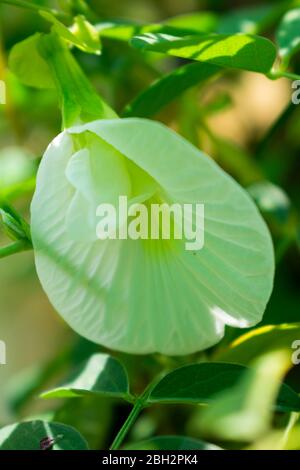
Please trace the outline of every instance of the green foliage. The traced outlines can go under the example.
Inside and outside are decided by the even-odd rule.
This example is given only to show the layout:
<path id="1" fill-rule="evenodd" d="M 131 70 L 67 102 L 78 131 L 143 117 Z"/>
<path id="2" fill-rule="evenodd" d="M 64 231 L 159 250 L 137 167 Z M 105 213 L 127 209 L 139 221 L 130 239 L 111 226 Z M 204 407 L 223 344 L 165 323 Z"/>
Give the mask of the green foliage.
<path id="1" fill-rule="evenodd" d="M 151 403 L 180 403 L 187 404 L 191 403 L 204 404 L 208 404 L 215 401 L 217 396 L 221 391 L 232 390 L 243 376 L 247 373 L 247 368 L 241 365 L 232 363 L 217 363 L 211 362 L 209 363 L 195 364 L 186 366 L 173 371 L 165 376 L 152 390 L 147 401 Z M 288 411 L 300 411 L 300 397 L 289 387 L 283 383 L 277 399 L 277 405 L 278 409 Z"/>
<path id="2" fill-rule="evenodd" d="M 299 8 L 288 11 L 282 20 L 277 31 L 277 40 L 279 47 L 279 53 L 283 60 L 286 65 L 287 65 L 292 56 L 300 49 L 300 34 L 299 30 L 300 26 L 300 8 Z"/>
<path id="3" fill-rule="evenodd" d="M 48 438 L 53 440 L 53 446 L 49 445 L 52 450 L 88 450 L 87 444 L 84 438 L 72 427 L 59 423 L 38 420 L 34 421 L 31 421 L 13 424 L 5 427 L 0 430 L 0 450 L 41 450 L 41 440 Z"/>
<path id="4" fill-rule="evenodd" d="M 126 106 L 122 114 L 125 117 L 135 116 L 142 117 L 149 117 L 153 116 L 161 110 L 165 106 L 182 94 L 186 90 L 194 86 L 205 82 L 216 75 L 220 71 L 219 67 L 213 65 L 193 64 L 189 64 L 178 68 L 174 71 L 157 80 L 150 86 L 142 92 L 130 103 Z"/>
<path id="5" fill-rule="evenodd" d="M 179 57 L 217 65 L 223 67 L 240 69 L 267 74 L 269 72 L 275 60 L 276 54 L 275 46 L 268 40 L 262 37 L 243 34 L 235 35 L 226 35 L 218 34 L 191 36 L 184 38 L 180 38 L 168 35 L 148 33 L 141 36 L 134 37 L 131 41 L 132 45 L 144 51 L 152 51 Z"/>
<path id="6" fill-rule="evenodd" d="M 224 440 L 249 442 L 257 438 L 266 432 L 269 428 L 271 424 L 273 403 L 280 387 L 281 380 L 289 366 L 289 355 L 280 351 L 273 355 L 271 354 L 260 358 L 254 366 L 243 374 L 238 383 L 229 390 L 222 390 L 216 398 L 215 402 L 202 413 L 199 422 L 199 428 L 204 435 Z"/>
<path id="7" fill-rule="evenodd" d="M 117 398 L 130 399 L 129 386 L 126 372 L 122 365 L 114 358 L 104 354 L 96 354 L 92 356 L 82 365 L 78 369 L 67 382 L 56 388 L 45 392 L 40 396 L 43 398 L 50 398 L 77 397 L 87 395 L 94 395 L 107 396 Z"/>
<path id="8" fill-rule="evenodd" d="M 283 349 L 287 350 L 291 348 L 291 345 L 296 338 L 300 337 L 300 324 L 298 323 L 294 324 L 293 323 L 275 326 L 267 326 L 255 329 L 241 336 L 231 344 L 229 348 L 217 354 L 217 359 L 227 362 L 236 362 L 247 365 L 257 357 L 266 353 Z"/>
<path id="9" fill-rule="evenodd" d="M 53 340 L 53 357 L 43 363 L 40 359 L 4 387 L 0 404 L 0 450 L 41 449 L 41 441 L 54 450 L 81 450 L 107 448 L 113 438 L 111 449 L 146 450 L 299 449 L 300 381 L 295 359 L 300 349 L 300 329 L 299 314 L 300 197 L 299 192 L 299 111 L 290 98 L 294 90 L 288 80 L 271 83 L 283 77 L 299 81 L 300 0 L 265 1 L 252 7 L 250 2 L 237 2 L 238 8 L 224 7 L 225 2 L 200 1 L 196 12 L 187 12 L 184 3 L 141 0 L 135 12 L 129 2 L 89 2 L 73 0 L 54 2 L 15 0 L 1 0 L 0 76 L 7 88 L 6 105 L 0 105 L 0 129 L 3 148 L 0 152 L 0 200 L 1 236 L 12 241 L 0 247 L 0 259 L 32 248 L 31 229 L 35 239 L 35 254 L 39 276 L 44 268 L 43 288 L 55 284 L 56 309 L 60 315 L 65 307 L 70 325 L 96 342 L 104 332 L 118 350 L 121 336 L 130 354 L 109 355 L 106 349 L 68 332 L 61 351 Z M 85 217 L 86 201 L 100 194 L 105 198 L 121 187 L 142 198 L 147 195 L 180 199 L 202 199 L 209 203 L 206 240 L 209 249 L 200 257 L 180 258 L 180 248 L 174 244 L 171 258 L 164 254 L 153 273 L 146 268 L 156 266 L 157 251 L 149 246 L 147 261 L 127 247 L 116 264 L 118 249 L 113 247 L 109 258 L 99 256 L 99 247 L 57 239 L 70 218 L 55 222 L 67 198 L 74 198 L 73 213 Z M 3 261 L 0 328 L 6 335 L 6 323 L 11 323 L 13 332 L 23 328 L 35 304 L 46 325 L 52 325 L 43 301 L 28 287 L 33 270 L 26 255 Z M 38 219 L 32 218 L 32 229 L 27 222 L 39 159 L 61 124 L 56 101 L 61 107 L 63 133 L 52 143 L 42 161 L 43 179 L 38 178 Z M 269 234 L 257 209 L 268 224 L 275 246 L 277 270 L 275 289 L 262 324 L 244 334 L 233 326 L 248 327 L 260 321 L 273 281 L 273 250 Z M 79 217 L 71 227 L 76 236 L 84 233 L 88 220 Z M 46 420 L 40 420 L 36 395 L 50 400 L 41 403 L 46 407 Z M 9 297 L 17 300 L 21 291 L 22 311 L 5 304 Z M 108 288 L 118 269 L 118 283 L 107 305 Z M 137 310 L 132 318 L 126 311 L 126 293 Z M 208 339 L 204 352 L 179 356 L 187 342 L 186 352 L 193 352 Z M 196 282 L 187 282 L 191 270 L 197 268 Z M 168 357 L 161 354 L 138 354 L 156 350 L 177 356 Z M 33 344 L 30 360 L 40 357 Z M 40 336 L 57 334 L 45 327 Z M 142 119 L 154 117 L 166 126 Z M 15 16 L 9 4 L 22 9 Z M 196 149 L 165 126 L 189 140 Z M 266 98 L 276 96 L 274 108 Z M 13 417 L 20 422 L 5 426 Z M 156 346 L 148 348 L 148 337 Z M 71 139 L 74 152 L 68 153 Z"/>
<path id="10" fill-rule="evenodd" d="M 38 88 L 54 88 L 54 84 L 49 66 L 43 59 L 40 54 L 38 48 L 38 46 L 41 36 L 40 32 L 33 35 L 23 41 L 16 44 L 11 51 L 9 58 L 9 65 L 10 69 L 19 79 L 23 84 Z M 27 66 L 30 60 L 30 68 Z"/>
<path id="11" fill-rule="evenodd" d="M 41 12 L 41 16 L 53 24 L 52 31 L 56 33 L 63 39 L 68 43 L 75 46 L 81 50 L 88 53 L 99 55 L 101 52 L 101 46 L 99 36 L 96 29 L 82 16 L 80 15 L 74 18 L 74 24 L 72 28 L 67 28 L 61 21 L 57 20 L 55 16 L 48 12 Z"/>

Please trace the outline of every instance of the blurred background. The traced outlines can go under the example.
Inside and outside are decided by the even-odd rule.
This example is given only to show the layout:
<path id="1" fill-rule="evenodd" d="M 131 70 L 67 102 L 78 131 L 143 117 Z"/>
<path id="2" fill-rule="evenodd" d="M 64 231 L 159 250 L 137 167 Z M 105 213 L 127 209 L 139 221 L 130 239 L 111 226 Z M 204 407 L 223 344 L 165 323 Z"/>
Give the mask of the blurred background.
<path id="1" fill-rule="evenodd" d="M 259 74 L 230 72 L 211 83 L 190 89 L 153 117 L 164 122 L 202 149 L 206 151 L 237 180 L 255 196 L 270 226 L 276 247 L 277 271 L 274 291 L 262 324 L 277 324 L 300 321 L 300 258 L 299 254 L 300 238 L 298 215 L 300 208 L 300 106 L 291 105 L 291 81 L 284 79 L 272 81 Z M 32 252 L 25 252 L 0 261 L 0 340 L 5 341 L 7 348 L 7 365 L 0 365 L 0 427 L 25 416 L 41 414 L 75 425 L 89 441 L 92 448 L 106 447 L 128 412 L 128 406 L 112 402 L 102 403 L 89 398 L 64 402 L 44 402 L 37 398 L 38 392 L 57 382 L 70 368 L 101 348 L 76 336 L 51 307 L 37 279 Z M 49 24 L 33 11 L 0 4 L 0 78 L 7 84 L 7 103 L 0 106 L 0 195 L 7 198 L 29 221 L 29 207 L 34 187 L 34 177 L 40 159 L 48 144 L 60 130 L 61 120 L 56 92 L 51 90 L 39 90 L 22 85 L 7 68 L 9 50 L 18 42 L 39 31 L 49 32 Z M 123 42 L 103 38 L 103 55 L 96 56 L 74 51 L 77 59 L 93 84 L 117 112 L 121 112 L 125 105 L 163 73 L 172 70 L 185 62 L 174 58 L 162 59 L 159 55 L 146 57 Z M 228 18 L 235 8 L 258 5 L 262 2 L 222 0 L 98 0 L 88 2 L 99 22 L 113 19 L 132 20 L 142 23 L 155 23 L 170 17 L 197 11 L 209 11 Z M 155 433 L 194 433 L 191 421 L 193 407 L 164 407 L 157 406 L 143 414 L 134 428 L 132 439 L 143 439 Z M 165 363 L 173 367 L 192 358 L 134 357 L 118 354 L 126 365 L 135 390 L 139 391 Z M 223 343 L 227 343 L 245 331 L 229 330 Z M 299 374 L 292 371 L 290 380 L 300 393 Z M 36 1 L 37 4 L 58 7 L 64 2 Z M 294 60 L 294 69 L 300 73 L 300 56 Z M 1 232 L 0 243 L 7 243 L 7 238 Z M 273 31 L 263 32 L 272 39 Z M 278 2 L 272 1 L 263 3 L 273 5 Z"/>

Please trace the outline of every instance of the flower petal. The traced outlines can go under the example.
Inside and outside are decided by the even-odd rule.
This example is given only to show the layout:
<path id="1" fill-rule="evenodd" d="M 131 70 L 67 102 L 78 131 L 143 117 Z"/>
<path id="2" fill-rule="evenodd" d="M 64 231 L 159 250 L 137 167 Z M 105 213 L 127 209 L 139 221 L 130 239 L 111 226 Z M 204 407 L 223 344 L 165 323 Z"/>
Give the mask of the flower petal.
<path id="1" fill-rule="evenodd" d="M 225 324 L 241 327 L 253 325 L 260 321 L 272 289 L 274 266 L 273 248 L 269 232 L 254 203 L 243 189 L 208 157 L 163 125 L 140 119 L 122 119 L 97 121 L 68 130 L 51 144 L 42 161 L 37 178 L 37 187 L 32 204 L 32 233 L 38 274 L 43 286 L 55 308 L 79 334 L 108 347 L 132 353 L 144 353 L 159 352 L 173 355 L 190 353 L 212 346 L 223 336 Z M 82 134 L 87 131 L 92 132 L 122 155 L 131 181 L 131 196 L 138 193 L 146 195 L 158 191 L 161 198 L 170 203 L 201 203 L 205 205 L 205 242 L 202 251 L 186 251 L 184 240 L 98 240 L 93 242 L 73 241 L 65 227 L 66 214 L 74 197 L 74 187 L 66 177 L 66 167 L 73 153 L 70 134 Z M 114 166 L 112 165 L 99 191 L 114 181 Z M 121 196 L 124 188 L 119 182 L 115 187 Z M 79 231 L 80 219 L 73 227 Z M 78 191 L 81 184 L 79 172 Z"/>

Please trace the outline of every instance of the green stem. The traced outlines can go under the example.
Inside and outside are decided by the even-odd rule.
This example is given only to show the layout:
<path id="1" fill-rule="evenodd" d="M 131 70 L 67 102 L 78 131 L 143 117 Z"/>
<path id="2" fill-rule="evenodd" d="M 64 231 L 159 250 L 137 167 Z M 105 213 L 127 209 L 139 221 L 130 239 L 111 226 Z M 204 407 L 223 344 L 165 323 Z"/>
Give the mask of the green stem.
<path id="1" fill-rule="evenodd" d="M 17 253 L 20 252 L 28 250 L 32 248 L 30 244 L 28 242 L 21 240 L 19 240 L 9 245 L 2 247 L 0 247 L 0 258 L 3 258 Z"/>
<path id="2" fill-rule="evenodd" d="M 145 402 L 139 399 L 137 399 L 129 415 L 114 440 L 110 448 L 110 450 L 116 450 L 120 447 L 129 431 L 135 422 L 141 412 L 145 406 Z"/>
<path id="3" fill-rule="evenodd" d="M 118 117 L 115 113 L 100 97 L 94 89 L 74 58 L 66 44 L 62 41 L 56 33 L 53 32 L 43 36 L 40 41 L 39 47 L 39 51 L 50 67 L 59 95 L 61 104 L 63 119 L 63 127 L 67 128 L 77 124 L 99 119 L 109 119 Z"/>
<path id="4" fill-rule="evenodd" d="M 292 80 L 299 80 L 300 78 L 300 77 L 298 74 L 292 73 L 284 70 L 280 70 L 278 71 L 272 71 L 267 74 L 267 77 L 272 80 L 276 80 L 282 78 L 286 78 Z"/>
<path id="5" fill-rule="evenodd" d="M 110 447 L 110 450 L 118 450 L 130 430 L 143 409 L 148 406 L 148 398 L 152 390 L 157 383 L 161 378 L 162 373 L 158 377 L 149 384 L 141 395 L 137 398 L 131 411 L 129 415 L 123 425 L 119 431 Z"/>

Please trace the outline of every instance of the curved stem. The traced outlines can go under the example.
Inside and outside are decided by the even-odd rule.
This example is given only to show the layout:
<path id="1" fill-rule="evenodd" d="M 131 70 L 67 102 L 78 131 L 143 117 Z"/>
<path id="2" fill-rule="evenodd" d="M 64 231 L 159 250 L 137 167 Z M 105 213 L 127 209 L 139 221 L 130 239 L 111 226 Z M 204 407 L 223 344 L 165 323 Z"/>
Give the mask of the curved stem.
<path id="1" fill-rule="evenodd" d="M 278 70 L 280 71 L 272 71 L 267 74 L 267 77 L 272 80 L 276 80 L 282 78 L 286 78 L 292 80 L 299 80 L 300 78 L 300 76 L 297 74 L 290 72 L 282 70 Z"/>
<path id="2" fill-rule="evenodd" d="M 41 37 L 39 44 L 39 52 L 48 64 L 52 73 L 59 95 L 61 104 L 63 119 L 63 127 L 67 128 L 79 123 L 92 121 L 98 119 L 110 119 L 118 117 L 116 114 L 99 96 L 76 61 L 65 42 L 54 32 Z"/>

